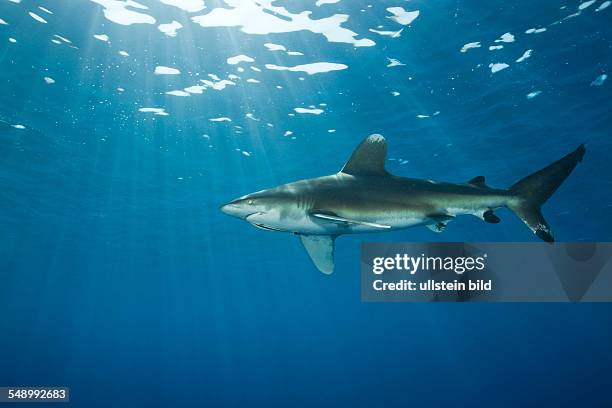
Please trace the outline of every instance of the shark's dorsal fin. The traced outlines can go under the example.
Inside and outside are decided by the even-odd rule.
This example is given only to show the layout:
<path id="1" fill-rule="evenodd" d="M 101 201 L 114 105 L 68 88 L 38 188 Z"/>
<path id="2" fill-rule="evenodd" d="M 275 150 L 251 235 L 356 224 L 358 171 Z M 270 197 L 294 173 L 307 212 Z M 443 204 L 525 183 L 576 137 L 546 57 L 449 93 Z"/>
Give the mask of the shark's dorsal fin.
<path id="1" fill-rule="evenodd" d="M 358 176 L 385 176 L 389 174 L 385 169 L 385 162 L 387 151 L 387 145 L 384 137 L 378 134 L 374 134 L 369 136 L 364 140 L 360 144 L 355 150 L 350 158 L 340 172 Z"/>
<path id="2" fill-rule="evenodd" d="M 314 264 L 322 273 L 331 274 L 334 269 L 334 243 L 336 236 L 328 235 L 300 235 L 301 241 Z"/>

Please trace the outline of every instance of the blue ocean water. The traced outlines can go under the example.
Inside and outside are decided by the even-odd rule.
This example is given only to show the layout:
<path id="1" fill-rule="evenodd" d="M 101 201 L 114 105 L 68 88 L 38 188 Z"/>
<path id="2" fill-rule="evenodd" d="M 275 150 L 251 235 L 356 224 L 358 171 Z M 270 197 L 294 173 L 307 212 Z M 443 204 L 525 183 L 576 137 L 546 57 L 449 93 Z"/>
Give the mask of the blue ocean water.
<path id="1" fill-rule="evenodd" d="M 292 405 L 417 406 L 610 405 L 612 308 L 605 304 L 371 304 L 360 302 L 358 247 L 365 241 L 536 241 L 534 236 L 510 211 L 498 211 L 503 223 L 492 225 L 470 216 L 457 219 L 440 235 L 423 228 L 383 234 L 340 237 L 336 245 L 336 272 L 328 277 L 317 272 L 295 236 L 258 230 L 221 213 L 218 206 L 240 195 L 286 182 L 338 172 L 358 142 L 371 133 L 384 134 L 389 144 L 388 170 L 396 175 L 459 182 L 484 174 L 490 186 L 507 186 L 585 143 L 586 158 L 543 209 L 558 241 L 610 241 L 612 220 L 611 115 L 612 28 L 608 1 L 435 1 L 205 1 L 16 1 L 0 1 L 0 385 L 70 385 L 73 407 Z"/>

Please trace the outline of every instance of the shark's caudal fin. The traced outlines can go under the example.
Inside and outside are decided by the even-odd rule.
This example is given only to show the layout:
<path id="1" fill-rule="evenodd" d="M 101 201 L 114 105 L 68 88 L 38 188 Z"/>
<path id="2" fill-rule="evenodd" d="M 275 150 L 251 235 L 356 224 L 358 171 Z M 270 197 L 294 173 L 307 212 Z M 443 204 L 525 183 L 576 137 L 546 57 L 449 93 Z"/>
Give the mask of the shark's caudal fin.
<path id="1" fill-rule="evenodd" d="M 547 201 L 573 170 L 578 163 L 582 161 L 584 155 L 586 150 L 584 145 L 580 145 L 576 150 L 546 167 L 520 180 L 511 187 L 510 191 L 518 197 L 517 201 L 509 206 L 536 235 L 545 242 L 554 242 L 554 238 L 551 230 L 541 212 L 541 206 Z"/>

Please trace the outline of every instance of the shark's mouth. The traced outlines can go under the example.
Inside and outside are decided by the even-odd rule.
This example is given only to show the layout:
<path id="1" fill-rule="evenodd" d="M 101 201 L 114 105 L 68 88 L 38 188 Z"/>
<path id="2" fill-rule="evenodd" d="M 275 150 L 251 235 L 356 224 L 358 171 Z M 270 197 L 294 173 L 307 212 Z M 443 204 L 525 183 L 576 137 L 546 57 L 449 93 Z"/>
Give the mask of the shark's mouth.
<path id="1" fill-rule="evenodd" d="M 274 231 L 283 232 L 283 230 L 271 227 L 261 224 L 251 224 L 257 228 L 261 229 L 266 230 Z"/>
<path id="2" fill-rule="evenodd" d="M 283 230 L 268 226 L 264 224 L 255 222 L 255 221 L 251 219 L 253 217 L 265 214 L 262 212 L 256 212 L 254 213 L 249 215 L 245 217 L 245 220 L 255 227 L 260 229 L 272 231 L 276 231 L 283 232 Z"/>
<path id="3" fill-rule="evenodd" d="M 252 218 L 251 217 L 264 214 L 263 212 L 256 212 L 249 214 L 243 218 L 246 220 L 246 221 L 252 223 L 252 221 L 248 218 Z"/>

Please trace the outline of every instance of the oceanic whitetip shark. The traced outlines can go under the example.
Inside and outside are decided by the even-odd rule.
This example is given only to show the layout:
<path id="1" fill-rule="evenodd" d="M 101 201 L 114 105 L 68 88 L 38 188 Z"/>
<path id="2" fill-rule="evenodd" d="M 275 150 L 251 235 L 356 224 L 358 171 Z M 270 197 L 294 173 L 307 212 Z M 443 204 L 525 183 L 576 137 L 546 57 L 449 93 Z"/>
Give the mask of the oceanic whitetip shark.
<path id="1" fill-rule="evenodd" d="M 334 263 L 333 256 L 335 239 L 340 235 L 347 234 L 388 231 L 423 225 L 436 232 L 441 232 L 456 216 L 465 214 L 474 215 L 490 223 L 497 223 L 501 220 L 493 212 L 500 207 L 508 207 L 541 239 L 547 242 L 554 242 L 551 230 L 541 212 L 540 208 L 569 175 L 584 155 L 586 149 L 582 144 L 573 152 L 544 168 L 522 179 L 507 189 L 499 189 L 488 187 L 483 176 L 475 177 L 464 184 L 458 184 L 399 177 L 385 171 L 387 145 L 383 136 L 375 134 L 362 141 L 340 172 L 332 175 L 298 181 L 243 196 L 224 205 L 221 209 L 225 213 L 242 219 L 260 229 L 293 233 L 299 235 L 304 246 L 315 265 L 322 272 L 328 274 L 333 273 Z"/>

